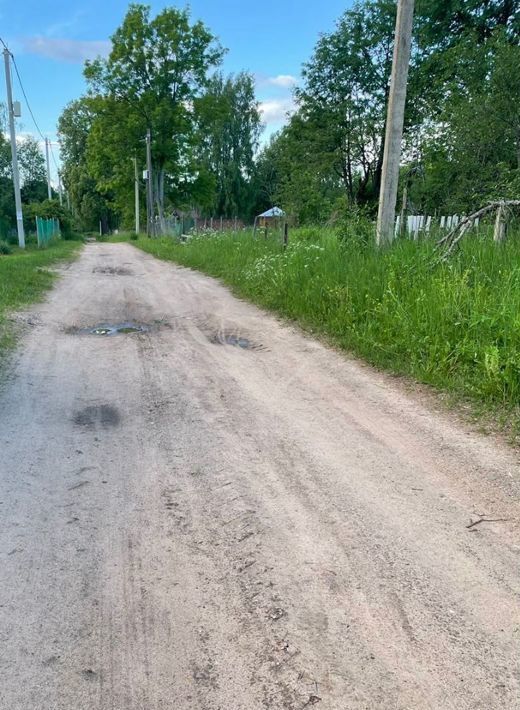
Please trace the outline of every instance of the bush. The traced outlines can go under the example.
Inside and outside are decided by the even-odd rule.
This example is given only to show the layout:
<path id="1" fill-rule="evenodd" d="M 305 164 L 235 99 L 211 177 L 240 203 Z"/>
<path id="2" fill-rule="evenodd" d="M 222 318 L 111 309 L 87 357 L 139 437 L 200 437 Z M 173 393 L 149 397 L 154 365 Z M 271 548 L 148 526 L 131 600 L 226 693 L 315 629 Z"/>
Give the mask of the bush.
<path id="1" fill-rule="evenodd" d="M 3 255 L 8 255 L 12 253 L 12 248 L 10 244 L 6 241 L 2 240 L 0 242 L 0 254 Z"/>
<path id="2" fill-rule="evenodd" d="M 133 233 L 130 233 L 129 238 L 132 240 L 138 240 L 140 235 L 135 232 L 131 232 Z"/>
<path id="3" fill-rule="evenodd" d="M 58 218 L 59 219 L 61 232 L 64 239 L 72 230 L 71 214 L 61 205 L 57 199 L 43 201 L 39 203 L 31 203 L 24 207 L 24 220 L 26 231 L 34 230 L 35 217 L 40 217 L 44 219 Z"/>

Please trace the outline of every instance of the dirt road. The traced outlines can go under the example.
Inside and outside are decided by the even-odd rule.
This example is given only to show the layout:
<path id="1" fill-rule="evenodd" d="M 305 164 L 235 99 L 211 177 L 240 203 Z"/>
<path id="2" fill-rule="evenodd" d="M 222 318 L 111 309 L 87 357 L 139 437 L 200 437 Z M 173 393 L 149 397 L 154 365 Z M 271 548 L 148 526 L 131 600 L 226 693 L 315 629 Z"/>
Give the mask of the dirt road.
<path id="1" fill-rule="evenodd" d="M 1 710 L 301 710 L 315 705 L 322 710 L 422 709 L 487 710 L 520 707 L 520 576 L 518 455 L 431 412 L 393 381 L 331 351 L 237 299 L 212 279 L 156 260 L 125 244 L 87 245 L 79 261 L 67 268 L 49 299 L 26 316 L 30 324 L 0 397 L 0 704 Z M 88 328 L 131 322 L 149 327 L 143 333 L 89 334 Z"/>

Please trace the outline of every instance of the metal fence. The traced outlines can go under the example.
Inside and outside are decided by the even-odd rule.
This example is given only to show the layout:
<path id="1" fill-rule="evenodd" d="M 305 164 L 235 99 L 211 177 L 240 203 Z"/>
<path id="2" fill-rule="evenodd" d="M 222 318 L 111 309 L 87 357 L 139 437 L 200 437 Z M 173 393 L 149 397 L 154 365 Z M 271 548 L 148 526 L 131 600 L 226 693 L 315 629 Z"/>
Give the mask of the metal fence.
<path id="1" fill-rule="evenodd" d="M 36 229 L 38 246 L 41 247 L 47 245 L 52 238 L 60 236 L 60 224 L 57 218 L 46 219 L 38 217 L 36 217 Z"/>

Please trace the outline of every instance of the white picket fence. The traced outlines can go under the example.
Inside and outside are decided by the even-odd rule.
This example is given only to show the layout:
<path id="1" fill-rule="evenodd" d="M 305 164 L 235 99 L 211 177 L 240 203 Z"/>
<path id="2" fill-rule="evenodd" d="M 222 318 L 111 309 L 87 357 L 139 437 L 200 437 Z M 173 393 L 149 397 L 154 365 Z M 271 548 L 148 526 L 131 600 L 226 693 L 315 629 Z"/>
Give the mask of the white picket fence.
<path id="1" fill-rule="evenodd" d="M 456 227 L 465 216 L 456 215 L 442 216 L 437 218 L 426 215 L 410 215 L 407 217 L 405 230 L 407 234 L 411 235 L 414 239 L 418 239 L 420 232 L 427 236 L 434 225 L 442 230 L 448 231 Z M 396 219 L 395 230 L 397 236 L 401 231 L 401 218 L 399 214 Z M 478 218 L 473 222 L 473 227 L 478 227 L 479 220 Z"/>

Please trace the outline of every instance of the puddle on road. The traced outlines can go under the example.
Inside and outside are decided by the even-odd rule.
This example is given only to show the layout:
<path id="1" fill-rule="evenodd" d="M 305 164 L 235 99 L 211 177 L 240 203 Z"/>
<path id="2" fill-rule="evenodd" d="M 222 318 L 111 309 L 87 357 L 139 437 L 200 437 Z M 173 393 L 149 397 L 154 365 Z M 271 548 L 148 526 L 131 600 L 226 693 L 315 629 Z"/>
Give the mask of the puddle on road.
<path id="1" fill-rule="evenodd" d="M 222 345 L 229 345 L 233 347 L 250 350 L 259 350 L 264 349 L 263 346 L 252 342 L 249 338 L 232 333 L 218 332 L 220 333 L 214 333 L 209 339 L 213 344 Z"/>
<path id="2" fill-rule="evenodd" d="M 103 323 L 90 328 L 83 328 L 76 331 L 79 334 L 86 334 L 98 336 L 107 337 L 123 334 L 144 333 L 150 330 L 149 326 L 129 321 L 121 323 L 113 324 Z"/>
<path id="3" fill-rule="evenodd" d="M 251 342 L 246 338 L 234 335 L 226 335 L 223 339 L 223 343 L 236 347 L 241 347 L 239 348 L 247 349 L 251 348 Z"/>

